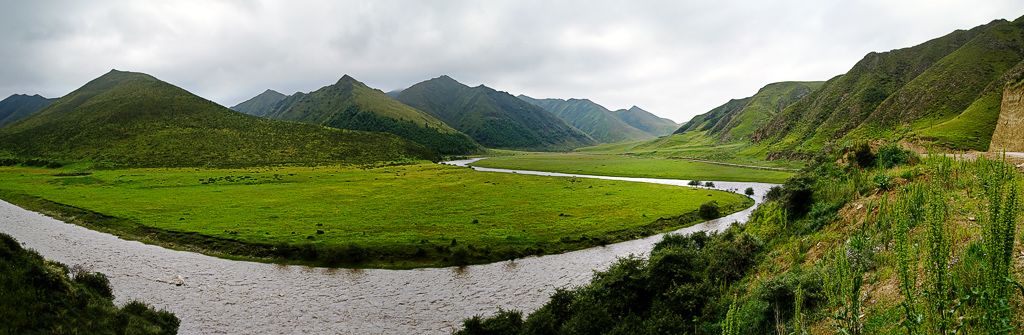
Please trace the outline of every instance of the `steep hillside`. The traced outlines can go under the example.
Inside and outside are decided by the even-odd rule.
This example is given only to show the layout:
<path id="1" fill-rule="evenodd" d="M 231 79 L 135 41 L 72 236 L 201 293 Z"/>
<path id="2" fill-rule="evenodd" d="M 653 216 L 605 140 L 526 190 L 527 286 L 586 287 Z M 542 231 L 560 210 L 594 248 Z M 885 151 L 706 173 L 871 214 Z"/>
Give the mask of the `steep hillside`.
<path id="1" fill-rule="evenodd" d="M 812 91 L 821 86 L 822 82 L 781 82 L 767 85 L 758 91 L 754 96 L 737 100 L 732 100 L 704 114 L 698 115 L 674 132 L 678 134 L 690 131 L 706 131 L 718 142 L 728 142 L 749 139 L 752 133 L 785 108 L 806 96 Z"/>
<path id="2" fill-rule="evenodd" d="M 467 154 L 479 152 L 482 148 L 468 137 L 434 117 L 391 98 L 381 91 L 371 88 L 345 74 L 337 83 L 306 94 L 296 94 L 282 99 L 261 116 L 271 119 L 293 121 L 326 126 L 334 128 L 391 133 L 432 148 L 443 154 Z"/>
<path id="3" fill-rule="evenodd" d="M 615 116 L 612 112 L 600 105 L 586 99 L 536 99 L 520 94 L 518 98 L 530 103 L 541 107 L 569 123 L 599 141 L 605 143 L 611 143 L 625 141 L 648 140 L 656 137 L 627 124 Z"/>
<path id="4" fill-rule="evenodd" d="M 38 95 L 28 95 L 16 94 L 0 101 L 0 128 L 45 107 L 57 99 L 48 99 Z"/>
<path id="5" fill-rule="evenodd" d="M 1020 19 L 1013 22 L 999 20 L 965 31 L 958 31 L 913 47 L 881 53 L 870 53 L 845 74 L 828 81 L 820 88 L 778 114 L 752 134 L 753 141 L 768 141 L 772 157 L 807 157 L 828 143 L 843 139 L 879 139 L 896 140 L 907 138 L 923 142 L 934 142 L 942 146 L 959 149 L 987 150 L 995 123 L 1004 83 L 1002 76 L 1021 61 L 1024 54 L 1024 22 Z"/>
<path id="6" fill-rule="evenodd" d="M 250 99 L 229 108 L 230 109 L 254 116 L 263 116 L 272 109 L 280 101 L 284 99 L 288 96 L 273 90 L 267 89 L 266 91 Z"/>
<path id="7" fill-rule="evenodd" d="M 402 91 L 397 99 L 402 102 L 437 118 L 467 134 L 485 147 L 533 150 L 564 150 L 597 144 L 597 141 L 544 109 L 516 98 L 510 94 L 498 91 L 482 85 L 472 88 L 462 84 L 447 76 L 441 76 L 412 86 Z"/>
<path id="8" fill-rule="evenodd" d="M 441 158 L 432 150 L 390 134 L 335 130 L 313 125 L 269 120 L 236 112 L 145 74 L 112 70 L 37 112 L 0 129 L 0 152 L 25 158 L 41 158 L 61 161 L 84 160 L 117 166 L 249 166 L 292 163 L 312 164 L 323 163 L 349 163 L 358 164 L 409 158 L 436 160 Z"/>
<path id="9" fill-rule="evenodd" d="M 612 114 L 627 124 L 657 137 L 668 135 L 678 128 L 680 125 L 669 119 L 659 117 L 636 106 L 632 106 L 631 108 L 612 111 Z"/>

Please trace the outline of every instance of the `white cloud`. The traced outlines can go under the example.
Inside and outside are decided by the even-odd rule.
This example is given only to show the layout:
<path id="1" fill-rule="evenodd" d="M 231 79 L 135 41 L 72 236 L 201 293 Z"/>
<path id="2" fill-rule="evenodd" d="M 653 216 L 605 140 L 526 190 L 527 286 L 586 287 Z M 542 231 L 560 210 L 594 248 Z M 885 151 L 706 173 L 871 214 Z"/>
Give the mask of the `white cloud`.
<path id="1" fill-rule="evenodd" d="M 768 83 L 789 80 L 825 80 L 846 71 L 866 53 L 911 46 L 959 29 L 968 29 L 998 18 L 1014 19 L 1024 13 L 1024 3 L 1009 0 L 975 1 L 870 0 L 837 2 L 784 0 L 768 1 L 483 1 L 234 1 L 151 2 L 107 1 L 1 1 L 0 29 L 0 97 L 16 93 L 39 93 L 50 97 L 63 95 L 113 68 L 148 73 L 224 105 L 232 105 L 270 88 L 286 93 L 314 90 L 348 74 L 386 92 L 446 73 L 469 85 L 485 84 L 500 90 L 537 97 L 588 98 L 611 109 L 637 106 L 681 122 L 732 99 L 749 96 Z"/>

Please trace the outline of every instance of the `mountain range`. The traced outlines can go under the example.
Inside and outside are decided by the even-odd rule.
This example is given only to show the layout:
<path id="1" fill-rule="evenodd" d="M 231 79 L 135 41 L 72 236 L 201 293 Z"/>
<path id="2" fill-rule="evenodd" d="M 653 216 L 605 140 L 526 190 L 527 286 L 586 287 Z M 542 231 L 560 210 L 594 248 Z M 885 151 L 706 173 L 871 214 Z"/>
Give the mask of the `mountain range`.
<path id="1" fill-rule="evenodd" d="M 687 134 L 687 141 L 719 144 L 744 142 L 757 145 L 764 158 L 808 158 L 829 144 L 844 145 L 853 141 L 872 141 L 901 142 L 959 150 L 988 150 L 999 115 L 1004 88 L 1024 69 L 1024 17 L 1012 21 L 998 20 L 967 30 L 959 30 L 915 46 L 883 52 L 870 52 L 848 71 L 825 82 L 787 82 L 768 85 L 752 97 L 734 100 L 692 119 L 677 130 L 675 134 Z"/>
<path id="2" fill-rule="evenodd" d="M 4 126 L 43 108 L 47 106 L 56 99 L 48 99 L 38 95 L 31 95 L 15 94 L 0 101 L 0 127 Z"/>
<path id="3" fill-rule="evenodd" d="M 292 121 L 327 126 L 334 128 L 391 133 L 432 148 L 445 155 L 460 155 L 477 153 L 482 150 L 481 146 L 467 136 L 434 117 L 391 98 L 381 91 L 368 86 L 345 74 L 335 84 L 323 87 L 310 93 L 298 93 L 288 96 L 280 95 L 270 90 L 231 108 L 249 114 L 277 120 Z"/>
<path id="4" fill-rule="evenodd" d="M 671 134 L 679 125 L 670 120 L 658 117 L 635 106 L 627 110 L 611 111 L 604 107 L 587 99 L 536 99 L 520 94 L 518 98 L 530 103 L 541 107 L 588 134 L 596 140 L 603 143 L 610 143 L 626 141 L 648 140 Z"/>
<path id="5" fill-rule="evenodd" d="M 112 70 L 43 108 L 0 129 L 0 153 L 26 158 L 39 158 L 62 161 L 90 161 L 111 166 L 163 167 L 186 166 L 259 166 L 279 164 L 312 164 L 335 163 L 362 164 L 408 158 L 434 160 L 441 159 L 436 151 L 391 134 L 331 129 L 320 126 L 264 119 L 231 110 L 146 74 Z"/>
<path id="6" fill-rule="evenodd" d="M 594 145 L 598 143 L 595 139 L 542 108 L 519 99 L 506 92 L 501 92 L 485 86 L 469 87 L 447 76 L 441 76 L 414 85 L 401 91 L 397 96 L 398 101 L 424 112 L 463 132 L 485 147 L 492 148 L 549 151 L 569 150 L 580 147 Z"/>

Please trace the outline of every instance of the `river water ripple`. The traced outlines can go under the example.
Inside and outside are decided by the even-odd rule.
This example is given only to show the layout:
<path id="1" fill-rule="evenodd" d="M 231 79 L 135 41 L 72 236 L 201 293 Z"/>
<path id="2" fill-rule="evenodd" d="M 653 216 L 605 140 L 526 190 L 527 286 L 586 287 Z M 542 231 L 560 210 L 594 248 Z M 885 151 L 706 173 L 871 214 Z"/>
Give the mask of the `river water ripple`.
<path id="1" fill-rule="evenodd" d="M 488 315 L 500 308 L 528 313 L 542 306 L 556 289 L 587 284 L 594 270 L 604 270 L 618 258 L 632 254 L 645 255 L 663 235 L 561 254 L 458 268 L 434 268 L 409 270 L 335 269 L 288 266 L 222 259 L 190 252 L 172 250 L 127 240 L 67 223 L 0 201 L 0 229 L 46 257 L 69 265 L 81 264 L 108 275 L 118 304 L 139 300 L 175 313 L 181 320 L 180 334 L 275 334 L 298 333 L 383 334 L 445 334 L 457 329 L 463 319 L 476 315 Z M 480 168 L 473 169 L 484 171 L 644 182 L 685 186 L 688 180 L 610 177 Z M 701 230 L 716 231 L 723 229 L 733 221 L 746 221 L 755 206 L 746 210 L 677 231 L 683 233 Z M 753 186 L 757 204 L 773 184 L 724 182 L 714 181 L 718 188 L 740 190 Z M 463 167 L 475 160 L 445 162 Z M 184 278 L 185 285 L 174 285 L 176 276 Z"/>

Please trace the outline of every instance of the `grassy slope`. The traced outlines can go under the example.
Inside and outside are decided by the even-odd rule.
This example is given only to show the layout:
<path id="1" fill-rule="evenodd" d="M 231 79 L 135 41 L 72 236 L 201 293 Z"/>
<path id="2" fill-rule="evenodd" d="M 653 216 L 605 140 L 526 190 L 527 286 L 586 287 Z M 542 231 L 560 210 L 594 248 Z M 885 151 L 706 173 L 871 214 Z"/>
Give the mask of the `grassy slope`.
<path id="1" fill-rule="evenodd" d="M 0 103 L 0 128 L 45 107 L 57 99 L 49 99 L 36 95 L 31 96 L 25 95 L 20 95 L 16 94 L 4 99 Z"/>
<path id="2" fill-rule="evenodd" d="M 254 116 L 263 116 L 272 109 L 279 102 L 289 96 L 287 96 L 273 90 L 268 89 L 257 96 L 229 108 L 230 109 Z"/>
<path id="3" fill-rule="evenodd" d="M 495 261 L 535 253 L 554 253 L 639 237 L 694 223 L 692 215 L 702 203 L 713 200 L 734 211 L 750 205 L 746 197 L 719 191 L 638 183 L 477 172 L 470 169 L 434 164 L 424 164 L 363 169 L 330 167 L 249 169 L 243 170 L 145 169 L 95 171 L 90 176 L 56 177 L 54 170 L 29 168 L 0 168 L 0 182 L 8 200 L 26 202 L 16 195 L 25 194 L 130 221 L 106 230 L 132 230 L 131 222 L 164 231 L 197 233 L 214 239 L 240 241 L 245 243 L 268 246 L 270 250 L 253 252 L 248 256 L 284 257 L 272 249 L 277 245 L 349 248 L 355 246 L 366 252 L 352 258 L 319 259 L 322 263 L 396 267 L 460 264 L 451 254 L 460 246 L 469 250 L 465 262 Z M 177 238 L 178 247 L 203 249 L 206 242 L 185 240 Z M 678 217 L 682 220 L 658 220 Z M 134 233 L 149 236 L 147 231 Z"/>
<path id="4" fill-rule="evenodd" d="M 87 272 L 77 268 L 72 272 L 65 264 L 45 259 L 33 250 L 25 249 L 11 236 L 0 232 L 0 321 L 0 333 L 11 334 L 176 334 L 180 322 L 171 312 L 157 311 L 141 302 L 131 302 L 121 307 L 115 306 L 108 280 L 103 274 Z"/>
<path id="5" fill-rule="evenodd" d="M 397 100 L 423 111 L 467 134 L 483 146 L 490 148 L 554 151 L 562 151 L 597 144 L 594 139 L 550 113 L 539 107 L 521 100 L 505 92 L 500 92 L 482 85 L 470 88 L 446 76 L 442 76 L 416 84 L 402 91 Z"/>
<path id="6" fill-rule="evenodd" d="M 595 139 L 603 143 L 610 143 L 626 141 L 649 140 L 656 137 L 630 125 L 615 116 L 608 110 L 602 106 L 585 99 L 536 99 L 520 94 L 518 98 L 541 107 L 568 122 L 575 127 L 583 131 Z"/>
<path id="7" fill-rule="evenodd" d="M 440 120 L 391 98 L 379 90 L 373 89 L 345 74 L 337 83 L 307 94 L 298 94 L 284 99 L 268 111 L 263 116 L 271 119 L 300 122 L 344 129 L 392 133 L 436 150 L 445 155 L 460 155 L 478 153 L 482 148 L 467 136 L 452 128 Z"/>
<path id="8" fill-rule="evenodd" d="M 877 109 L 854 133 L 875 138 L 897 138 L 907 131 L 925 131 L 949 146 L 958 146 L 966 149 L 987 150 L 998 115 L 1002 90 L 1006 84 L 1004 75 L 1024 58 L 1024 33 L 1019 26 L 1024 26 L 1024 19 L 1016 23 L 1000 22 L 992 24 L 966 44 L 938 61 L 895 93 L 893 99 L 886 100 Z M 948 122 L 967 112 L 971 112 L 957 122 Z M 926 129 L 936 125 L 942 126 L 935 129 Z M 965 137 L 974 137 L 973 141 Z"/>
<path id="9" fill-rule="evenodd" d="M 435 160 L 440 158 L 431 150 L 389 134 L 335 130 L 313 125 L 268 120 L 230 110 L 145 74 L 111 71 L 51 104 L 47 107 L 0 130 L 0 150 L 26 158 L 39 157 L 55 160 L 85 160 L 113 166 L 250 166 L 293 163 L 306 164 L 333 162 L 361 164 L 400 159 L 404 157 Z"/>
<path id="10" fill-rule="evenodd" d="M 779 114 L 754 134 L 755 141 L 768 140 L 773 156 L 808 156 L 828 143 L 844 140 L 873 139 L 899 140 L 919 130 L 948 147 L 987 150 L 987 137 L 991 137 L 992 124 L 980 124 L 979 119 L 994 122 L 998 104 L 992 94 L 984 93 L 1008 70 L 1019 62 L 1024 51 L 1019 19 L 1013 23 L 1000 20 L 965 31 L 958 31 L 913 47 L 882 53 L 871 53 L 844 75 L 829 81 L 823 87 Z M 968 111 L 965 117 L 932 130 L 925 129 L 954 119 Z"/>
<path id="11" fill-rule="evenodd" d="M 571 173 L 615 176 L 723 181 L 747 181 L 780 183 L 794 174 L 788 172 L 738 167 L 680 160 L 640 158 L 615 155 L 581 154 L 534 154 L 524 155 L 494 157 L 474 163 L 473 165 L 483 167 Z"/>

